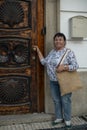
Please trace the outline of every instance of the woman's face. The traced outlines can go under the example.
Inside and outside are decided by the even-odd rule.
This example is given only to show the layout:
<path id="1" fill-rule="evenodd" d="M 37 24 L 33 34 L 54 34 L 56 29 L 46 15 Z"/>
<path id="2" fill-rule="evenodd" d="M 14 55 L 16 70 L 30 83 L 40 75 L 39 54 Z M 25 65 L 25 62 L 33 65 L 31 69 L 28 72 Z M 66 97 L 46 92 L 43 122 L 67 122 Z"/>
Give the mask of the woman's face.
<path id="1" fill-rule="evenodd" d="M 56 50 L 62 50 L 60 49 L 64 48 L 65 44 L 64 38 L 60 36 L 61 37 L 56 36 L 54 41 L 54 45 Z"/>

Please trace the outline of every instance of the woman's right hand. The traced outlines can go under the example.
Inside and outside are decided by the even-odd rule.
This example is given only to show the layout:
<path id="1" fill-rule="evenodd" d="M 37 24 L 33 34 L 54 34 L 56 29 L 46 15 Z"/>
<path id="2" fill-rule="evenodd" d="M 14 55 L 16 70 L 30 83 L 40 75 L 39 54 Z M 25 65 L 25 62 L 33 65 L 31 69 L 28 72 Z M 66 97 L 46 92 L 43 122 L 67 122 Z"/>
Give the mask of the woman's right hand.
<path id="1" fill-rule="evenodd" d="M 40 51 L 38 47 L 39 46 L 34 45 L 33 48 L 35 50 L 38 52 Z"/>
<path id="2" fill-rule="evenodd" d="M 40 60 L 44 58 L 39 48 L 37 47 L 39 46 L 34 45 L 33 48 L 36 48 L 38 55 Z"/>

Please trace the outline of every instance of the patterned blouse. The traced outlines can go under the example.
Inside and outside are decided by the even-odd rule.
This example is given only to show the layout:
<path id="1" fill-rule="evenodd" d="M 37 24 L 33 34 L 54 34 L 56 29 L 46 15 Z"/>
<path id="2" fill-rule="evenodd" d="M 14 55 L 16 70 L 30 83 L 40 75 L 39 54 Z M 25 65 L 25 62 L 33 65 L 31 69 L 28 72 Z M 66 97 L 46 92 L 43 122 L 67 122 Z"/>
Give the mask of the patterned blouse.
<path id="1" fill-rule="evenodd" d="M 53 81 L 57 81 L 56 75 L 55 70 L 56 72 L 56 67 L 57 67 L 63 55 L 67 48 L 63 48 L 62 50 L 56 51 L 55 49 L 51 50 L 51 51 L 46 58 L 41 59 L 41 61 L 40 61 L 42 65 L 46 66 L 47 68 L 47 72 L 50 80 Z M 69 65 L 69 71 L 73 71 L 78 69 L 79 67 L 79 66 L 76 59 L 75 55 L 73 51 L 69 51 L 66 57 L 63 62 L 63 64 L 68 65 Z"/>

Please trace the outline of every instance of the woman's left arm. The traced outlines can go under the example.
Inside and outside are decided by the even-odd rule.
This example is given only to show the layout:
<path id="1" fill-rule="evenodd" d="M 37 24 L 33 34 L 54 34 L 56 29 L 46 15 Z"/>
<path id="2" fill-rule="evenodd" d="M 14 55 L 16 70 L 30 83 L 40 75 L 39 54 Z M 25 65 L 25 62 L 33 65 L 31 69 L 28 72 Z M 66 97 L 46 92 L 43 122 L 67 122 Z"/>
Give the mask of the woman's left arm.
<path id="1" fill-rule="evenodd" d="M 78 63 L 77 62 L 76 57 L 73 51 L 72 51 L 68 52 L 68 53 L 64 61 L 64 64 L 61 64 L 57 67 L 56 71 L 58 72 L 67 71 L 74 71 L 78 69 L 79 67 Z"/>
<path id="2" fill-rule="evenodd" d="M 74 71 L 78 69 L 79 67 L 78 63 L 77 62 L 76 57 L 73 51 L 70 51 L 68 54 L 67 58 L 68 62 L 69 71 Z"/>

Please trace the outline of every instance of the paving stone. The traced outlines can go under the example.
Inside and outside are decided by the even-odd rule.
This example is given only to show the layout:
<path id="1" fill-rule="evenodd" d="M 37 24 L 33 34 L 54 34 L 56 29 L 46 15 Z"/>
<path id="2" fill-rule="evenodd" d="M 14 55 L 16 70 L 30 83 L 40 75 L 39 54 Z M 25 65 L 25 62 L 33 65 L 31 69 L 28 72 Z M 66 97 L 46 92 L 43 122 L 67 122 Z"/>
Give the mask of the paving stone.
<path id="1" fill-rule="evenodd" d="M 28 115 L 26 114 L 24 115 L 15 115 L 9 116 L 11 115 L 7 116 L 1 116 L 0 119 L 0 123 L 1 127 L 0 125 L 0 130 L 34 130 L 47 129 L 51 130 L 53 128 L 57 129 L 58 128 L 64 127 L 64 123 L 59 124 L 55 126 L 52 126 L 51 122 L 52 122 L 53 115 L 49 114 L 51 115 L 47 114 L 31 114 L 33 115 L 29 114 Z M 87 124 L 87 121 L 80 117 L 73 117 L 72 120 L 72 124 L 73 126 L 78 125 L 80 125 Z"/>

